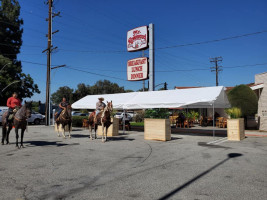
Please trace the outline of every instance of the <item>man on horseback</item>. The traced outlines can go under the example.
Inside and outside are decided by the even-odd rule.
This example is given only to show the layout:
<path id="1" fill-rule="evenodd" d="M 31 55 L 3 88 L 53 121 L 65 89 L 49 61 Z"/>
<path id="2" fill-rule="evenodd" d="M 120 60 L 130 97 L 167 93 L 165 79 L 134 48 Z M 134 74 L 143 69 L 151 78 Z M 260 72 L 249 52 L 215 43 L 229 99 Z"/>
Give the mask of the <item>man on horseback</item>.
<path id="1" fill-rule="evenodd" d="M 101 97 L 97 99 L 99 100 L 96 104 L 96 109 L 94 118 L 94 122 L 97 123 L 97 116 L 100 112 L 104 112 L 103 111 L 106 106 L 106 105 L 103 101 L 105 100 L 103 99 L 105 98 Z"/>
<path id="2" fill-rule="evenodd" d="M 65 110 L 69 104 L 69 103 L 66 98 L 65 95 L 62 99 L 62 101 L 59 105 L 59 109 L 56 115 L 56 120 L 57 120 L 63 110 Z"/>
<path id="3" fill-rule="evenodd" d="M 21 106 L 21 101 L 18 97 L 18 95 L 15 91 L 12 96 L 13 97 L 8 98 L 7 103 L 8 110 L 6 118 L 6 122 L 8 122 L 8 121 L 10 114 L 15 114 L 22 105 Z"/>

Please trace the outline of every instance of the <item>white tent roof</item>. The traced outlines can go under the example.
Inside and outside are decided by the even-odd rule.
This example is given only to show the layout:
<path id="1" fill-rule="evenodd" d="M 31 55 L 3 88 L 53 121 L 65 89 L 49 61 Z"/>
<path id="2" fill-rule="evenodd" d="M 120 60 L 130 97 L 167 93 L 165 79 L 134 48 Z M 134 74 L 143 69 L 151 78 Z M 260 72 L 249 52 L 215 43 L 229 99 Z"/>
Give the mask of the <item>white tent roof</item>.
<path id="1" fill-rule="evenodd" d="M 228 99 L 223 86 L 219 86 L 217 87 L 207 87 L 187 89 L 183 89 L 155 91 L 142 92 L 122 93 L 115 94 L 97 95 L 89 95 L 83 98 L 72 104 L 72 108 L 77 109 L 95 109 L 97 101 L 99 97 L 103 97 L 107 102 L 112 100 L 114 109 L 136 109 L 159 108 L 176 108 L 180 107 L 189 108 L 212 108 L 214 103 L 214 108 L 226 108 L 230 106 Z"/>

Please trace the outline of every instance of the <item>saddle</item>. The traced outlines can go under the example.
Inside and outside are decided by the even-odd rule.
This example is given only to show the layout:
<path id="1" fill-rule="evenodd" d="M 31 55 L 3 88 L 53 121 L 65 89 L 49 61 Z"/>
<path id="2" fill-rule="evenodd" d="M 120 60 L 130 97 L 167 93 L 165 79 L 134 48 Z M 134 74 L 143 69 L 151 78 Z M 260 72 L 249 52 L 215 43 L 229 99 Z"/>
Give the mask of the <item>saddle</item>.
<path id="1" fill-rule="evenodd" d="M 62 110 L 59 116 L 57 117 L 58 112 L 55 112 L 54 117 L 55 117 L 55 121 L 58 121 L 61 115 L 62 116 L 65 112 L 65 110 Z"/>
<path id="2" fill-rule="evenodd" d="M 16 106 L 12 113 L 9 114 L 8 121 L 13 121 L 14 118 L 16 113 L 19 109 L 20 108 Z M 7 110 L 7 112 L 8 112 L 8 111 Z"/>
<path id="3" fill-rule="evenodd" d="M 94 123 L 100 125 L 101 125 L 101 120 L 103 113 L 103 111 L 100 111 L 97 115 L 96 117 L 96 112 L 95 110 L 92 114 L 92 115 L 94 118 Z"/>

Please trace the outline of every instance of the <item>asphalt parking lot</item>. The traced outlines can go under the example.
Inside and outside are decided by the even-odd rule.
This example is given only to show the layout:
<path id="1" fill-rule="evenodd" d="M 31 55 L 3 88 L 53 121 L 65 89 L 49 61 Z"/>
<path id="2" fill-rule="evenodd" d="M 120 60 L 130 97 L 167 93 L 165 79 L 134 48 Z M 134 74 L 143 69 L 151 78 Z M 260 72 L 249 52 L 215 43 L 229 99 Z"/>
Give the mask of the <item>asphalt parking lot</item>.
<path id="1" fill-rule="evenodd" d="M 172 140 L 168 142 L 148 141 L 143 139 L 143 132 L 127 132 L 127 134 L 112 138 L 106 143 L 102 143 L 100 139 L 91 141 L 88 137 L 88 130 L 78 129 L 73 130 L 71 139 L 65 139 L 57 136 L 52 127 L 38 126 L 30 126 L 28 133 L 25 133 L 25 149 L 15 149 L 15 134 L 13 129 L 10 138 L 11 145 L 0 146 L 0 172 L 1 176 L 0 189 L 0 199 L 99 199 L 112 199 L 116 200 L 125 199 L 227 199 L 267 199 L 267 137 L 248 137 L 240 142 L 231 142 L 219 137 L 172 134 Z"/>

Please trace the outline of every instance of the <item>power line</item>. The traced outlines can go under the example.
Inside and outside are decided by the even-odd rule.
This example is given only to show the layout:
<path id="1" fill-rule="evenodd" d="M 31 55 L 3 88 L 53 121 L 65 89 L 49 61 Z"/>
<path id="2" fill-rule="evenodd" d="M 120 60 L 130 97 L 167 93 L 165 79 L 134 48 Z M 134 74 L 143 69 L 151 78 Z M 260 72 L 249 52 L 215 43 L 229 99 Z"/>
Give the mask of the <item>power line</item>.
<path id="1" fill-rule="evenodd" d="M 259 34 L 266 33 L 267 31 L 267 30 L 262 30 L 264 31 L 260 31 L 246 34 L 229 37 L 218 39 L 201 42 L 192 43 L 176 45 L 172 46 L 168 46 L 164 47 L 155 48 L 155 50 L 158 50 L 171 48 L 175 48 L 189 46 L 205 44 L 217 42 L 224 41 L 224 40 L 237 39 L 242 37 L 246 37 Z M 125 53 L 128 51 L 124 50 L 76 50 L 60 48 L 59 50 L 64 51 L 74 52 L 87 53 Z M 39 47 L 41 46 L 31 45 L 24 45 L 23 43 L 23 46 L 34 47 Z M 17 46 L 15 45 L 11 45 L 0 43 L 0 45 L 11 46 Z"/>
<path id="2" fill-rule="evenodd" d="M 211 69 L 209 68 L 195 68 L 191 69 L 186 69 L 168 70 L 155 70 L 155 72 L 182 72 L 199 71 L 208 71 Z M 224 66 L 224 69 L 240 68 L 249 67 L 262 66 L 267 65 L 267 62 L 263 63 L 251 64 L 242 65 L 232 66 Z M 21 62 L 38 65 L 45 66 L 48 64 L 34 62 L 30 61 L 21 60 Z M 109 70 L 104 69 L 102 70 L 113 72 L 128 72 L 125 70 Z M 83 72 L 93 73 L 94 72 L 90 72 L 83 70 L 80 69 L 76 67 L 74 68 Z M 91 68 L 87 68 L 86 66 L 86 69 L 95 70 L 99 70 L 99 67 Z M 65 68 L 70 67 L 74 67 L 67 65 Z M 101 75 L 103 74 L 94 73 L 97 75 Z M 57 65 L 52 65 L 51 63 L 51 66 L 59 66 Z M 112 77 L 115 78 L 119 78 L 117 77 Z M 126 79 L 122 79 L 120 80 L 124 80 Z"/>
<path id="3" fill-rule="evenodd" d="M 223 38 L 219 39 L 211 40 L 200 42 L 184 44 L 169 46 L 157 48 L 155 48 L 159 50 L 161 49 L 174 48 L 188 46 L 198 45 L 210 43 L 218 42 L 226 40 L 235 39 L 243 37 L 246 37 L 259 34 L 266 33 L 267 31 L 267 30 L 262 30 L 264 31 L 261 31 L 250 33 L 239 35 Z"/>

